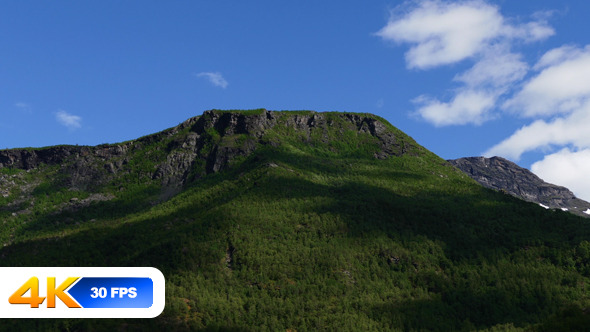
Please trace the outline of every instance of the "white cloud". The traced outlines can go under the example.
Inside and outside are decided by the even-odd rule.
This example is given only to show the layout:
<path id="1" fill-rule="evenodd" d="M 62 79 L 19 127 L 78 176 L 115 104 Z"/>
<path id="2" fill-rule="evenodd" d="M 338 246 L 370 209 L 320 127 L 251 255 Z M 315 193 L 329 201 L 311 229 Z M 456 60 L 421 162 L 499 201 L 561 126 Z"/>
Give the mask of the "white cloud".
<path id="1" fill-rule="evenodd" d="M 503 107 L 530 117 L 541 116 L 549 116 L 562 113 L 568 113 L 580 108 L 590 97 L 590 46 L 581 49 L 570 46 L 565 46 L 547 52 L 534 67 L 541 70 L 538 75 L 527 82 L 522 89 L 511 99 L 506 102 Z"/>
<path id="2" fill-rule="evenodd" d="M 555 34 L 553 30 L 543 19 L 515 26 L 508 24 L 499 11 L 498 7 L 479 0 L 452 2 L 436 0 L 421 0 L 406 3 L 393 11 L 390 19 L 386 26 L 376 33 L 383 39 L 400 43 L 408 43 L 413 45 L 406 54 L 406 61 L 409 68 L 425 69 L 437 66 L 451 64 L 475 56 L 484 49 L 500 40 L 521 39 L 527 41 L 539 40 Z"/>
<path id="3" fill-rule="evenodd" d="M 198 77 L 204 77 L 208 79 L 210 83 L 214 85 L 215 86 L 220 87 L 224 89 L 228 86 L 228 83 L 224 78 L 221 73 L 217 72 L 202 72 L 195 75 Z"/>
<path id="4" fill-rule="evenodd" d="M 509 137 L 487 151 L 485 155 L 501 155 L 517 159 L 525 152 L 540 149 L 549 149 L 553 147 L 573 146 L 580 149 L 590 148 L 590 92 L 590 45 L 583 48 L 566 45 L 545 53 L 534 67 L 540 73 L 526 82 L 518 93 L 504 104 L 504 107 L 524 116 L 538 118 L 534 122 L 521 128 Z M 552 115 L 550 120 L 541 119 Z"/>
<path id="5" fill-rule="evenodd" d="M 522 61 L 522 56 L 519 54 L 511 53 L 505 46 L 497 45 L 495 47 L 491 47 L 486 50 L 479 61 L 471 68 L 465 72 L 456 75 L 454 80 L 461 82 L 470 87 L 490 87 L 503 89 L 507 86 L 523 78 L 526 74 L 528 70 L 528 64 Z"/>
<path id="6" fill-rule="evenodd" d="M 468 70 L 455 76 L 453 80 L 464 85 L 455 90 L 455 95 L 450 102 L 442 102 L 437 99 L 426 96 L 417 97 L 414 101 L 421 106 L 416 112 L 425 120 L 437 126 L 459 125 L 472 124 L 479 125 L 488 120 L 494 118 L 493 110 L 495 109 L 498 98 L 508 91 L 509 87 L 515 82 L 521 80 L 526 74 L 529 66 L 521 60 L 521 55 L 507 51 L 505 46 L 498 45 L 488 48 L 477 62 Z"/>
<path id="7" fill-rule="evenodd" d="M 82 119 L 80 116 L 70 114 L 63 110 L 61 110 L 56 113 L 56 120 L 61 124 L 65 126 L 70 129 L 77 129 L 81 127 L 81 123 Z"/>
<path id="8" fill-rule="evenodd" d="M 547 23 L 544 19 L 536 21 L 530 22 L 517 26 L 505 26 L 503 33 L 506 37 L 513 39 L 520 39 L 526 42 L 531 42 L 545 39 L 555 34 L 555 30 L 547 24 Z"/>
<path id="9" fill-rule="evenodd" d="M 553 49 L 545 53 L 537 63 L 534 68 L 536 70 L 540 70 L 544 68 L 560 64 L 561 63 L 579 57 L 583 52 L 578 47 L 571 45 L 565 45 L 558 48 Z"/>
<path id="10" fill-rule="evenodd" d="M 416 112 L 425 120 L 437 126 L 456 125 L 472 123 L 475 124 L 481 124 L 490 117 L 489 111 L 494 106 L 496 97 L 479 91 L 467 90 L 456 95 L 453 100 L 447 103 L 441 102 L 435 99 L 431 99 L 426 96 L 421 96 L 413 100 L 416 104 L 422 105 Z"/>
<path id="11" fill-rule="evenodd" d="M 530 124 L 519 129 L 509 137 L 503 141 L 489 149 L 484 155 L 488 156 L 501 155 L 516 160 L 520 158 L 523 153 L 539 149 L 549 149 L 554 146 L 561 146 L 570 145 L 580 148 L 590 148 L 590 102 L 587 103 L 571 114 L 564 117 L 560 117 L 548 122 L 541 119 L 537 120 Z"/>
<path id="12" fill-rule="evenodd" d="M 565 147 L 562 151 L 545 156 L 544 159 L 535 163 L 531 167 L 532 171 L 547 182 L 564 186 L 572 190 L 577 197 L 585 200 L 590 201 L 590 149 L 586 149 L 577 151 L 572 151 Z"/>
<path id="13" fill-rule="evenodd" d="M 480 1 L 474 1 L 462 3 L 447 3 L 439 1 L 421 1 L 413 3 L 406 3 L 406 7 L 411 6 L 410 11 L 401 16 L 393 14 L 387 25 L 376 34 L 386 40 L 414 44 L 406 54 L 406 59 L 409 68 L 427 68 L 456 62 L 475 55 L 485 44 L 489 40 L 494 38 L 500 33 L 502 26 L 502 18 L 496 7 Z M 398 11 L 403 9 L 398 6 Z"/>
<path id="14" fill-rule="evenodd" d="M 427 69 L 438 66 L 451 64 L 471 58 L 475 63 L 470 69 L 455 76 L 454 81 L 463 85 L 453 91 L 455 95 L 447 102 L 423 95 L 415 100 L 422 106 L 415 112 L 425 120 L 437 126 L 475 124 L 480 124 L 494 117 L 491 113 L 500 97 L 507 92 L 510 86 L 524 77 L 530 68 L 522 59 L 522 55 L 510 51 L 512 41 L 519 40 L 528 42 L 546 38 L 554 33 L 553 29 L 546 24 L 545 15 L 537 15 L 536 21 L 515 25 L 509 24 L 499 11 L 498 7 L 481 0 L 454 2 L 435 0 L 420 0 L 406 3 L 395 10 L 386 26 L 376 34 L 384 39 L 400 43 L 407 43 L 411 45 L 406 55 L 406 63 L 409 68 Z"/>

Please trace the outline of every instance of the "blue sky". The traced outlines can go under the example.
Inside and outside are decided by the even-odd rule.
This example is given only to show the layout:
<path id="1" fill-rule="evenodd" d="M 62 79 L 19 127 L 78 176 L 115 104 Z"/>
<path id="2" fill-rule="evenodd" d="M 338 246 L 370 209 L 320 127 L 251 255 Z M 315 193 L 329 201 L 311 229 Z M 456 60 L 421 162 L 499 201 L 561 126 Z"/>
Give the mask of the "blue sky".
<path id="1" fill-rule="evenodd" d="M 367 112 L 380 115 L 443 158 L 498 154 L 534 171 L 545 180 L 569 187 L 580 197 L 590 200 L 590 87 L 590 41 L 588 17 L 590 1 L 481 1 L 377 1 L 116 1 L 96 1 L 2 1 L 0 5 L 0 148 L 35 147 L 61 144 L 95 145 L 132 139 L 171 127 L 208 109 L 240 109 L 301 110 Z"/>

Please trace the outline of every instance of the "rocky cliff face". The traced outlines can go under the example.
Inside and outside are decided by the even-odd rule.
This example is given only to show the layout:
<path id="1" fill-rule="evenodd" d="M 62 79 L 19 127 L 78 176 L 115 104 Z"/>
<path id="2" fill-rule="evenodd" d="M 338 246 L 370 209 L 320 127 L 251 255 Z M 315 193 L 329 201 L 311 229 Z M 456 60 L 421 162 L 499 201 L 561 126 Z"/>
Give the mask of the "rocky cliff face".
<path id="1" fill-rule="evenodd" d="M 276 129 L 290 128 L 303 140 L 311 141 L 318 138 L 326 142 L 335 139 L 327 132 L 355 130 L 357 134 L 366 135 L 376 140 L 380 147 L 373 157 L 382 159 L 394 155 L 408 153 L 413 143 L 402 139 L 383 123 L 372 116 L 344 113 L 334 113 L 300 112 L 295 113 L 261 110 L 245 112 L 229 112 L 212 110 L 187 120 L 179 125 L 161 132 L 124 143 L 95 146 L 59 146 L 37 149 L 13 149 L 0 151 L 0 168 L 10 168 L 30 171 L 42 168 L 54 168 L 53 173 L 60 186 L 73 190 L 91 190 L 111 182 L 117 178 L 144 181 L 153 180 L 165 187 L 182 187 L 190 179 L 223 170 L 238 158 L 247 156 L 261 146 L 276 144 Z M 266 134 L 274 130 L 275 137 Z"/>
<path id="2" fill-rule="evenodd" d="M 484 158 L 486 157 L 470 157 L 451 160 L 449 162 L 464 172 L 472 178 L 484 186 L 491 189 L 500 190 L 527 201 L 536 203 L 548 208 L 566 210 L 581 216 L 590 217 L 590 203 L 579 199 L 567 188 L 547 183 L 528 170 L 519 166 L 512 162 L 500 157 Z"/>

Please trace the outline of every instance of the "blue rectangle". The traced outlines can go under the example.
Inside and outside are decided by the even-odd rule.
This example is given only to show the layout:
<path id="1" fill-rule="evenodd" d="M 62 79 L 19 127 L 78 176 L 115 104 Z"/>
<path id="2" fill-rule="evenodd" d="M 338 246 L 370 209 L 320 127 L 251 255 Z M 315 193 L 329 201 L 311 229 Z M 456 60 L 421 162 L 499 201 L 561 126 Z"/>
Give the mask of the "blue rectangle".
<path id="1" fill-rule="evenodd" d="M 127 277 L 123 278 L 94 277 L 83 277 L 67 291 L 83 308 L 150 308 L 153 303 L 153 281 L 149 278 L 137 278 Z"/>

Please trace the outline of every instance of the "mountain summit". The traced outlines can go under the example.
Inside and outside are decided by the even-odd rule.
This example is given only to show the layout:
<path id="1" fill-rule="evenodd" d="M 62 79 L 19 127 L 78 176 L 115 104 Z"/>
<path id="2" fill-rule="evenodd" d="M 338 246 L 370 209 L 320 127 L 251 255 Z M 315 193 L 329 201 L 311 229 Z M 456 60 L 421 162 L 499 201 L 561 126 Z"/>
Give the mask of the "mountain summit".
<path id="1" fill-rule="evenodd" d="M 81 189 L 103 185 L 124 174 L 137 171 L 134 166 L 139 162 L 152 164 L 139 176 L 145 180 L 159 180 L 163 186 L 183 186 L 190 176 L 199 177 L 225 169 L 238 159 L 251 155 L 255 150 L 265 147 L 279 146 L 281 142 L 294 139 L 314 145 L 322 144 L 334 152 L 347 147 L 351 153 L 360 153 L 347 145 L 348 141 L 357 145 L 354 135 L 371 142 L 372 155 L 379 160 L 389 156 L 415 152 L 421 149 L 413 140 L 374 115 L 345 113 L 321 113 L 310 111 L 288 112 L 260 110 L 232 112 L 212 110 L 190 119 L 173 128 L 135 140 L 118 144 L 106 144 L 93 147 L 87 146 L 59 146 L 37 149 L 13 149 L 0 151 L 0 168 L 32 170 L 42 166 L 56 166 L 56 170 L 62 177 L 69 189 Z"/>
<path id="2" fill-rule="evenodd" d="M 590 217 L 590 203 L 578 198 L 567 188 L 548 183 L 544 181 L 530 171 L 517 165 L 512 162 L 500 157 L 484 158 L 486 157 L 470 157 L 451 160 L 449 162 L 463 171 L 468 175 L 485 187 L 506 192 L 514 196 L 530 202 L 534 202 L 546 208 L 561 209 L 585 217 Z"/>
<path id="3" fill-rule="evenodd" d="M 372 114 L 260 111 L 209 111 L 162 132 L 126 142 L 96 146 L 64 146 L 0 151 L 0 266 L 150 266 L 158 268 L 166 277 L 166 308 L 156 319 L 44 320 L 3 320 L 0 330 L 159 331 L 192 331 L 213 330 L 234 331 L 337 330 L 348 331 L 557 330 L 581 330 L 590 325 L 588 286 L 590 282 L 590 224 L 588 220 L 559 210 L 550 210 L 486 188 L 378 116 Z"/>

